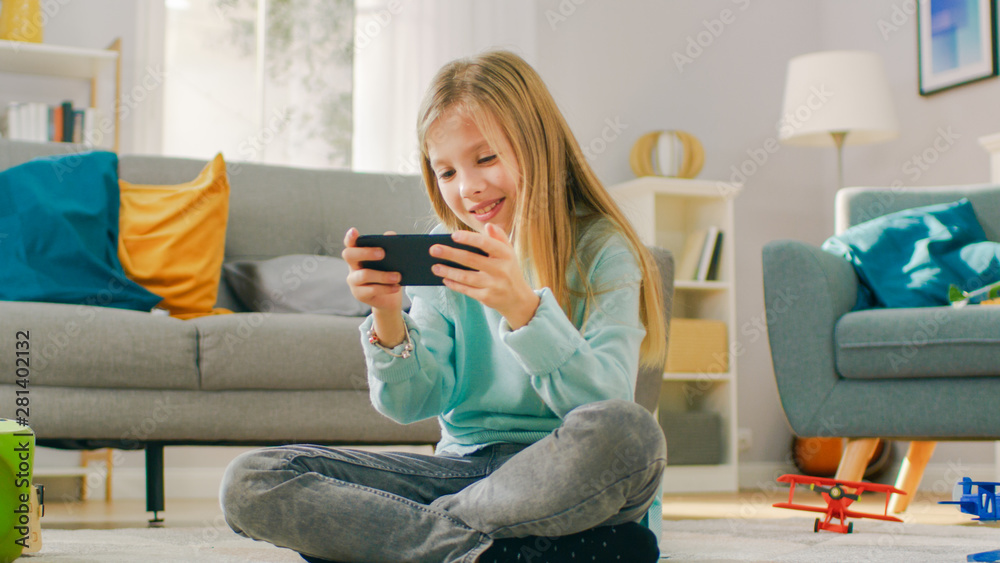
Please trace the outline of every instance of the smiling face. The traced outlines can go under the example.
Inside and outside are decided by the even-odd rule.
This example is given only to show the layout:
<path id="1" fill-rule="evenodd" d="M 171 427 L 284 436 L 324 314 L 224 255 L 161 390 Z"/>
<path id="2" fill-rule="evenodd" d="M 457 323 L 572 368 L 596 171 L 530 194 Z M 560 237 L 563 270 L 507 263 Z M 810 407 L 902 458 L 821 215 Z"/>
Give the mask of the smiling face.
<path id="1" fill-rule="evenodd" d="M 444 113 L 430 126 L 427 136 L 427 152 L 440 194 L 447 205 L 462 222 L 477 232 L 485 232 L 485 224 L 492 223 L 500 227 L 509 235 L 513 225 L 518 184 L 501 160 L 501 155 L 516 168 L 513 152 L 508 141 L 502 137 L 496 147 L 491 147 L 475 123 L 464 112 L 451 110 Z"/>

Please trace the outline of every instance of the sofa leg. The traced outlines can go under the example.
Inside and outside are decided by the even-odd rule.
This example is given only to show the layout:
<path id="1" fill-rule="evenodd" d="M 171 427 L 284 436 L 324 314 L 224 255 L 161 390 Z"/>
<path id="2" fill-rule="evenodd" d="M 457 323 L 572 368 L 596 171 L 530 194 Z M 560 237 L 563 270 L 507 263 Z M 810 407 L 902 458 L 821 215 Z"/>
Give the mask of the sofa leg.
<path id="1" fill-rule="evenodd" d="M 163 443 L 147 443 L 145 447 L 146 493 L 146 512 L 153 512 L 153 517 L 149 522 L 149 527 L 162 527 L 164 520 L 160 518 L 158 513 L 163 511 L 165 506 L 164 483 L 164 462 L 163 457 L 164 447 Z"/>
<path id="2" fill-rule="evenodd" d="M 873 455 L 878 443 L 878 438 L 850 438 L 846 446 L 838 467 L 835 478 L 838 480 L 860 482 L 864 475 L 865 470 Z"/>
<path id="3" fill-rule="evenodd" d="M 905 511 L 913 497 L 916 493 L 924 471 L 934 451 L 937 441 L 911 441 L 905 458 L 901 465 L 894 487 L 907 491 L 907 495 L 891 494 L 888 510 L 893 513 L 900 513 Z"/>

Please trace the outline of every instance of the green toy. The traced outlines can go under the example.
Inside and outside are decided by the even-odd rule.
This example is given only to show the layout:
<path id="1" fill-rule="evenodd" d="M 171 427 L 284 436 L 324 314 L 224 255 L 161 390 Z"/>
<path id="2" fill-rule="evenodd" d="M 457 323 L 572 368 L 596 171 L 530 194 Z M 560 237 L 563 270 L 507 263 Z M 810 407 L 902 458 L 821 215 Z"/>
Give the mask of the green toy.
<path id="1" fill-rule="evenodd" d="M 35 509 L 31 498 L 35 494 L 31 485 L 35 436 L 31 429 L 12 420 L 0 419 L 0 563 L 8 563 L 13 561 L 29 548 L 32 529 L 37 521 L 34 515 Z"/>
<path id="2" fill-rule="evenodd" d="M 949 285 L 949 293 L 948 298 L 951 306 L 960 308 L 970 303 L 970 299 L 986 293 L 985 299 L 990 300 L 1000 298 L 1000 282 L 996 282 L 974 291 L 970 292 L 961 291 L 956 285 Z"/>

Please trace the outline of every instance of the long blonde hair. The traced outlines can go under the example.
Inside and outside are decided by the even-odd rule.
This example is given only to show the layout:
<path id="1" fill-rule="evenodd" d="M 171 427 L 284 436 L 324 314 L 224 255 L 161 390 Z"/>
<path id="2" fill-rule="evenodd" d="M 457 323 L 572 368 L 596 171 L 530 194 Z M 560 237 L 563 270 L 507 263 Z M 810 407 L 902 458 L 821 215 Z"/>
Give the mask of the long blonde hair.
<path id="1" fill-rule="evenodd" d="M 421 105 L 418 121 L 418 136 L 422 154 L 421 164 L 424 183 L 437 216 L 449 230 L 469 229 L 450 209 L 440 193 L 428 154 L 428 131 L 438 118 L 450 110 L 461 111 L 473 120 L 491 147 L 499 147 L 498 139 L 506 138 L 512 147 L 514 160 L 498 155 L 518 183 L 514 216 L 513 245 L 536 286 L 549 288 L 565 312 L 572 318 L 571 305 L 575 298 L 584 298 L 587 311 L 596 293 L 583 275 L 584 294 L 580 295 L 569 287 L 567 276 L 571 265 L 583 272 L 575 246 L 579 226 L 575 211 L 580 205 L 607 219 L 627 240 L 642 270 L 640 318 L 647 332 L 640 348 L 641 364 L 654 367 L 662 366 L 666 353 L 666 332 L 660 276 L 656 263 L 616 204 L 591 169 L 549 91 L 533 68 L 517 55 L 507 51 L 492 51 L 467 59 L 456 60 L 444 66 L 435 77 Z"/>

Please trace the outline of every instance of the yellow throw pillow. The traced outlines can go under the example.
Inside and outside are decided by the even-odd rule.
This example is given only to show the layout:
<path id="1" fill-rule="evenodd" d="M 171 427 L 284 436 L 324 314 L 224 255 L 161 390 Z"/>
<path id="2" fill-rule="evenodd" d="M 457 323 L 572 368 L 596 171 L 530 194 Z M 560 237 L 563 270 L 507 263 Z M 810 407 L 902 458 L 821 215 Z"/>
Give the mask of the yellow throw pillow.
<path id="1" fill-rule="evenodd" d="M 188 319 L 207 315 L 232 313 L 227 309 L 215 308 L 223 260 L 229 201 L 229 186 L 224 159 L 220 152 L 192 182 L 172 186 L 138 185 L 119 179 L 120 201 L 119 258 L 128 276 L 148 290 L 164 298 L 159 306 L 168 310 L 173 318 Z"/>

